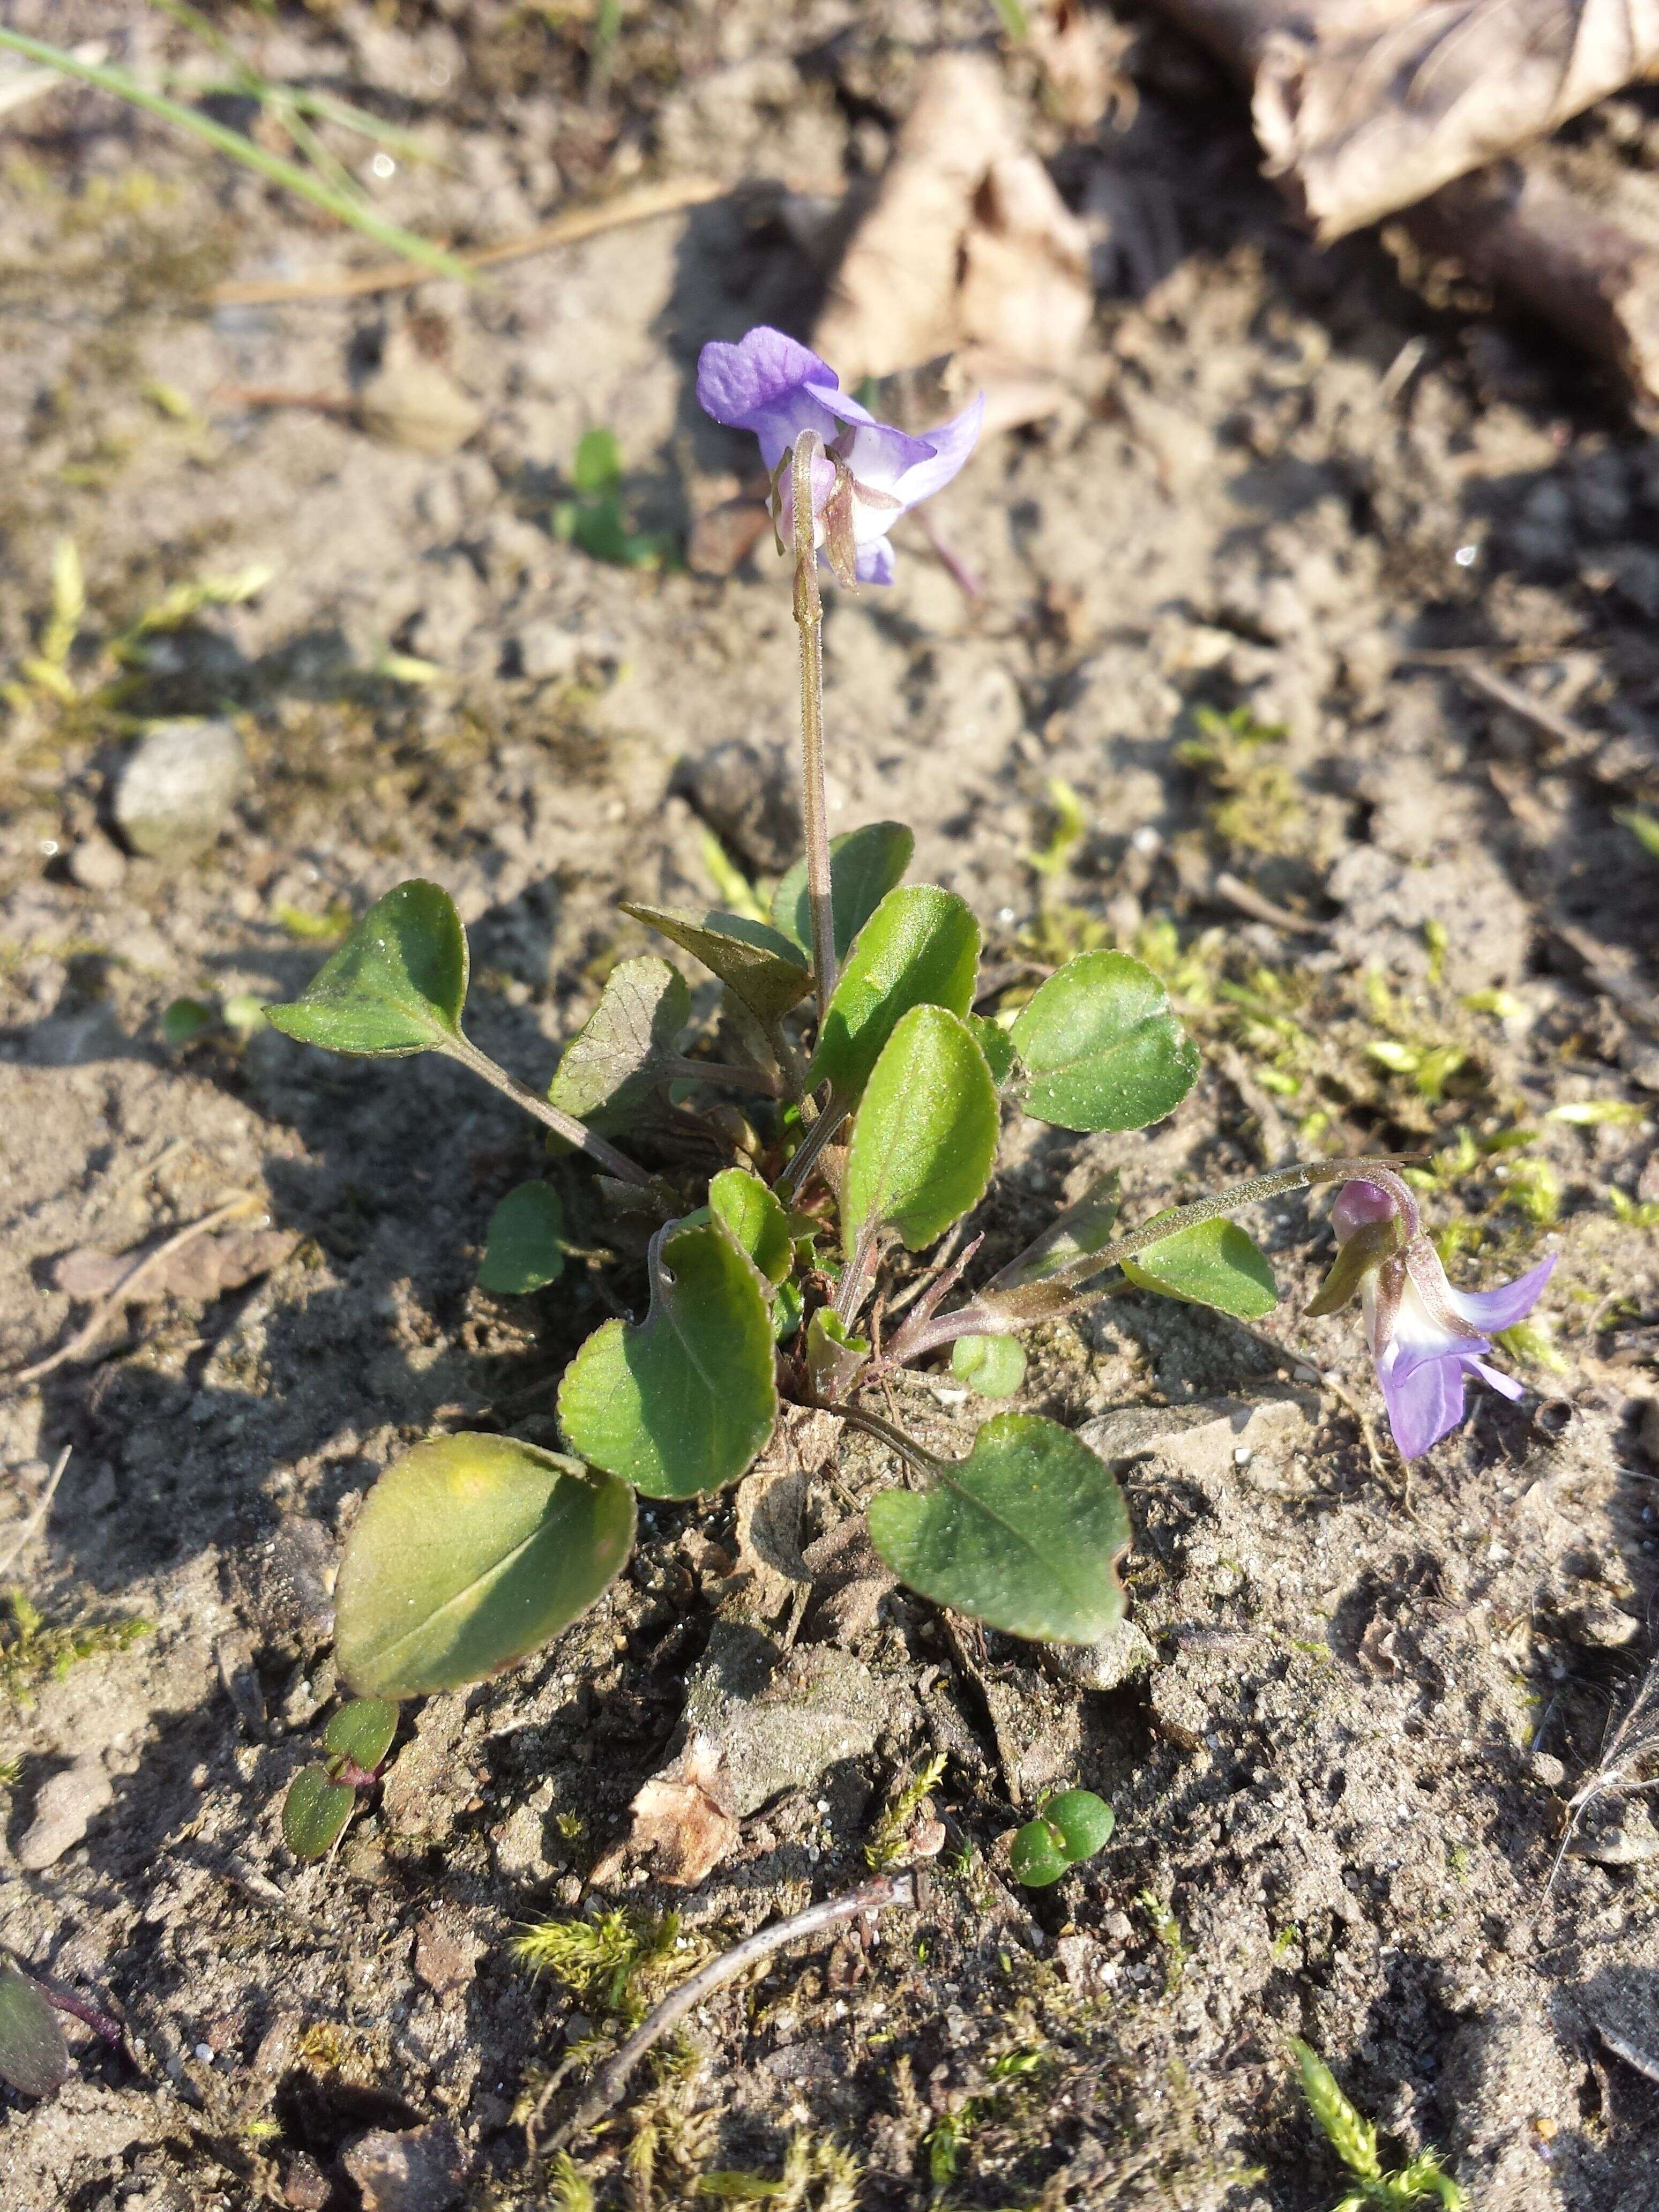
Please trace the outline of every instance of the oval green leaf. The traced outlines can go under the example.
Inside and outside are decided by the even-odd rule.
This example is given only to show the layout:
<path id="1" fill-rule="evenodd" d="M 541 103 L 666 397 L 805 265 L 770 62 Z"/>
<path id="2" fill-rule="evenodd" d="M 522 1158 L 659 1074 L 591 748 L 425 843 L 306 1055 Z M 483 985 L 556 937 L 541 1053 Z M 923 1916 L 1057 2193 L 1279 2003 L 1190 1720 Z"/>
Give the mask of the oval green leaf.
<path id="1" fill-rule="evenodd" d="M 587 1339 L 564 1374 L 558 1396 L 558 1414 L 565 1437 L 584 1458 L 652 1497 L 684 1498 L 732 1482 L 746 1470 L 775 1426 L 778 1404 L 771 1316 L 762 1276 L 720 1223 L 713 1221 L 665 1233 L 653 1250 L 649 1310 L 642 1325 L 611 1321 Z"/>
<path id="2" fill-rule="evenodd" d="M 810 973 L 793 943 L 764 924 L 744 916 L 717 910 L 704 913 L 623 902 L 621 909 L 688 951 L 748 1006 L 763 1024 L 770 1025 L 802 1000 L 811 985 Z"/>
<path id="3" fill-rule="evenodd" d="M 1011 1848 L 1011 1868 L 1017 1881 L 1028 1888 L 1047 1887 L 1061 1879 L 1073 1863 L 1064 1851 L 1057 1835 L 1046 1820 L 1038 1818 L 1023 1826 L 1015 1834 Z"/>
<path id="4" fill-rule="evenodd" d="M 447 1045 L 458 1039 L 468 978 L 468 944 L 457 910 L 445 890 L 416 878 L 398 885 L 373 906 L 296 1001 L 264 1006 L 265 1018 L 295 1039 L 343 1053 L 398 1057 Z"/>
<path id="5" fill-rule="evenodd" d="M 1108 1466 L 1069 1431 L 1039 1416 L 1004 1413 L 981 1425 L 969 1458 L 945 1468 L 925 1493 L 890 1490 L 873 1498 L 867 1511 L 871 1537 L 879 1556 L 902 1581 L 927 1598 L 1014 1635 L 1036 1640 L 1088 1644 L 1099 1641 L 1123 1614 L 1125 1601 L 1114 1564 L 1131 1540 L 1128 1516 L 1117 1483 Z"/>
<path id="6" fill-rule="evenodd" d="M 764 1182 L 749 1170 L 733 1167 L 717 1174 L 708 1186 L 709 1209 L 725 1225 L 740 1250 L 748 1255 L 769 1286 L 777 1286 L 789 1272 L 794 1255 L 789 1214 Z"/>
<path id="7" fill-rule="evenodd" d="M 282 1824 L 284 1840 L 295 1856 L 305 1862 L 322 1857 L 332 1849 L 349 1820 L 356 1802 L 356 1792 L 351 1786 L 335 1781 L 325 1765 L 313 1763 L 301 1769 L 290 1784 L 283 1801 Z"/>
<path id="8" fill-rule="evenodd" d="M 18 2093 L 39 2099 L 52 2095 L 60 2087 L 70 2071 L 70 2058 L 57 2013 L 37 1983 L 9 1963 L 0 1964 L 0 2078 Z"/>
<path id="9" fill-rule="evenodd" d="M 546 1182 L 532 1181 L 507 1192 L 493 1211 L 477 1279 L 481 1288 L 500 1295 L 526 1295 L 557 1279 L 565 1264 L 563 1212 L 558 1195 Z"/>
<path id="10" fill-rule="evenodd" d="M 1057 1126 L 1079 1131 L 1125 1130 L 1141 1127 L 1172 1111 L 1192 1085 L 1199 1068 L 1198 1049 L 1181 1026 L 1163 982 L 1143 963 L 1120 951 L 1091 951 L 1067 963 L 1043 984 L 1016 1019 L 1011 1035 L 1028 1076 L 1023 1103 L 1029 1114 Z"/>
<path id="11" fill-rule="evenodd" d="M 325 1732 L 325 1747 L 331 1759 L 349 1761 L 364 1772 L 372 1774 L 380 1765 L 395 1736 L 398 1714 L 398 1705 L 383 1698 L 353 1698 L 331 1716 Z"/>
<path id="12" fill-rule="evenodd" d="M 596 1115 L 617 1115 L 638 1104 L 664 1074 L 664 1060 L 675 1052 L 690 1016 L 690 996 L 684 977 L 665 960 L 649 956 L 622 962 L 611 970 L 594 1012 L 566 1047 L 548 1090 L 549 1103 L 576 1118 L 592 1121 Z"/>
<path id="13" fill-rule="evenodd" d="M 907 826 L 879 821 L 840 835 L 830 842 L 830 867 L 833 930 L 837 962 L 844 960 L 858 933 L 890 890 L 901 883 L 914 855 L 915 836 Z M 810 958 L 811 942 L 811 911 L 805 860 L 802 859 L 785 872 L 772 896 L 771 912 L 774 927 Z"/>
<path id="14" fill-rule="evenodd" d="M 952 1345 L 951 1372 L 977 1395 L 990 1399 L 1011 1397 L 1019 1390 L 1028 1369 L 1025 1352 L 1016 1338 L 1006 1335 L 971 1335 L 957 1338 Z"/>
<path id="15" fill-rule="evenodd" d="M 1061 1849 L 1070 1863 L 1076 1863 L 1097 1854 L 1109 1841 L 1115 1827 L 1115 1814 L 1111 1806 L 1091 1790 L 1078 1789 L 1059 1793 L 1042 1804 L 1039 1816 L 1057 1833 Z"/>
<path id="16" fill-rule="evenodd" d="M 1261 1318 L 1276 1305 L 1279 1291 L 1270 1263 L 1246 1231 L 1231 1220 L 1216 1218 L 1194 1224 L 1122 1261 L 1123 1273 L 1140 1288 L 1185 1302 L 1209 1306 L 1247 1321 Z"/>
<path id="17" fill-rule="evenodd" d="M 843 1188 L 842 1218 L 845 1249 L 850 1256 L 860 1239 L 883 1227 L 892 1227 L 911 1251 L 930 1243 L 980 1201 L 990 1176 L 1000 1131 L 996 1090 L 979 1046 L 958 1016 L 936 1005 L 917 1005 L 904 1014 L 894 1029 L 865 1090 L 852 1136 Z"/>
<path id="18" fill-rule="evenodd" d="M 547 1640 L 593 1603 L 623 1565 L 634 1539 L 634 1500 L 624 1485 L 562 1456 L 503 1437 L 466 1433 L 423 1442 L 386 1470 L 371 1490 L 350 1531 L 337 1582 L 336 1649 L 340 1674 L 360 1695 L 395 1699 L 458 1686 L 499 1670 Z"/>
<path id="19" fill-rule="evenodd" d="M 836 982 L 807 1079 L 809 1087 L 828 1079 L 840 1099 L 848 1105 L 858 1098 L 898 1023 L 914 1006 L 924 1004 L 944 1007 L 961 1018 L 971 1006 L 980 946 L 979 925 L 962 899 L 933 885 L 902 886 L 888 894 L 862 930 Z"/>

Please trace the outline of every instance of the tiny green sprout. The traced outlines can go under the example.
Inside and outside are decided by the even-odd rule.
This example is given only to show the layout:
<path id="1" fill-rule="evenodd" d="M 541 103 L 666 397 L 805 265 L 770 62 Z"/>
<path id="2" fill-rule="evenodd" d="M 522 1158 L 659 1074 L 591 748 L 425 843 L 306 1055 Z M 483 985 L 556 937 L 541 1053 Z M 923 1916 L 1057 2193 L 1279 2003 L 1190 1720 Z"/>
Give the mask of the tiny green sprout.
<path id="1" fill-rule="evenodd" d="M 1165 1995 L 1172 1995 L 1179 1990 L 1183 1978 L 1188 1954 L 1180 1923 L 1171 1907 L 1149 1888 L 1139 1892 L 1135 1900 L 1147 1914 L 1156 1936 L 1165 1954 Z"/>
<path id="2" fill-rule="evenodd" d="M 159 1024 L 163 1041 L 170 1046 L 181 1047 L 194 1041 L 212 1027 L 216 1018 L 214 1009 L 202 1000 L 181 996 L 171 1001 L 163 1010 Z"/>
<path id="3" fill-rule="evenodd" d="M 1631 831 L 1647 854 L 1659 861 L 1659 817 L 1634 809 L 1629 810 L 1615 810 L 1614 819 Z"/>
<path id="4" fill-rule="evenodd" d="M 1407 2212 L 1411 2206 L 1436 2202 L 1447 2212 L 1467 2212 L 1468 2200 L 1462 2187 L 1443 2172 L 1433 2150 L 1421 2151 L 1404 2169 L 1385 2174 L 1379 2157 L 1376 2125 L 1363 2117 L 1345 2095 L 1328 2066 L 1306 2042 L 1292 2036 L 1288 2045 L 1310 2112 L 1329 2145 L 1352 2177 L 1354 2187 L 1335 2212 L 1362 2212 L 1364 2206 L 1384 2208 L 1384 2212 Z"/>
<path id="5" fill-rule="evenodd" d="M 325 1857 L 336 1846 L 358 1802 L 359 1793 L 372 1786 L 395 1738 L 398 1718 L 397 1705 L 380 1698 L 353 1698 L 336 1711 L 325 1729 L 325 1763 L 313 1763 L 301 1769 L 291 1783 L 283 1802 L 283 1828 L 285 1841 L 296 1857 L 307 1861 Z"/>
<path id="6" fill-rule="evenodd" d="M 1091 1791 L 1074 1789 L 1051 1796 L 1040 1806 L 1036 1817 L 1017 1832 L 1011 1848 L 1011 1863 L 1016 1877 L 1025 1887 L 1047 1887 L 1061 1878 L 1073 1866 L 1096 1855 L 1111 1837 L 1116 1820 L 1113 1808 Z"/>
<path id="7" fill-rule="evenodd" d="M 672 540 L 664 534 L 639 532 L 629 526 L 623 499 L 623 474 L 620 450 L 613 433 L 601 427 L 587 431 L 580 441 L 570 476 L 574 496 L 556 503 L 553 514 L 554 533 L 593 559 L 629 568 L 653 569 L 662 567 L 672 554 Z"/>

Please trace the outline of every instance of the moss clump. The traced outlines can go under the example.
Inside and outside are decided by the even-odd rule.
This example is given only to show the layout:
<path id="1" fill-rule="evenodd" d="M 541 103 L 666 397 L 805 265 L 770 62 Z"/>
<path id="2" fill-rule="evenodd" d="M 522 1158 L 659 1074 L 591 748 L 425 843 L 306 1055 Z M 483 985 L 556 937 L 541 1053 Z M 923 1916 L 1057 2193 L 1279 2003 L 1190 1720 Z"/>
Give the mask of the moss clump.
<path id="1" fill-rule="evenodd" d="M 124 1650 L 152 1631 L 153 1624 L 137 1617 L 111 1621 L 86 1620 L 67 1624 L 48 1624 L 23 1591 L 15 1589 L 5 1597 L 5 1614 L 0 1617 L 0 1692 L 17 1705 L 27 1705 L 43 1680 L 63 1678 L 80 1661 L 102 1652 Z"/>

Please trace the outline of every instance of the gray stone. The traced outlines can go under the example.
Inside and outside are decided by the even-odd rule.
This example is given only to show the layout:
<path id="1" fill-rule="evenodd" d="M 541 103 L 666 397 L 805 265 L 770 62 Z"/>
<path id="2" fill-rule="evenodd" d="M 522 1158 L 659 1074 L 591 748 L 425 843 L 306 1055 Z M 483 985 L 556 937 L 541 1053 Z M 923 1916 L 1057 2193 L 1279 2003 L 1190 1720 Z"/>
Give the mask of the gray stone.
<path id="1" fill-rule="evenodd" d="M 1084 1688 L 1103 1692 L 1113 1689 L 1155 1662 L 1157 1653 L 1149 1638 L 1133 1623 L 1127 1619 L 1119 1621 L 1100 1641 L 1087 1646 L 1054 1645 L 1044 1647 L 1046 1657 L 1060 1678 Z"/>
<path id="2" fill-rule="evenodd" d="M 141 854 L 171 860 L 185 860 L 209 848 L 225 828 L 246 778 L 246 759 L 241 742 L 231 724 L 220 720 L 158 724 L 144 737 L 120 771 L 112 803 L 115 821 L 130 848 Z"/>
<path id="3" fill-rule="evenodd" d="M 718 1746 L 722 1797 L 731 1812 L 743 1818 L 788 1790 L 811 1788 L 833 1763 L 868 1754 L 895 1718 L 895 1686 L 883 1686 L 860 1661 L 831 1646 L 781 1653 L 771 1638 L 752 1627 L 717 1620 L 707 1652 L 689 1680 L 685 1715 L 686 1730 Z"/>
<path id="4" fill-rule="evenodd" d="M 76 844 L 69 854 L 67 866 L 71 879 L 81 887 L 94 891 L 110 891 L 120 886 L 126 871 L 126 859 L 112 841 L 96 831 Z"/>
<path id="5" fill-rule="evenodd" d="M 113 1787 L 98 1757 L 89 1755 L 51 1778 L 37 1794 L 33 1819 L 18 1847 L 18 1863 L 26 1870 L 39 1871 L 52 1866 L 83 1838 L 93 1820 L 113 1801 Z"/>
<path id="6" fill-rule="evenodd" d="M 518 635 L 520 661 L 523 675 L 533 682 L 547 682 L 574 674 L 585 651 L 582 636 L 550 619 L 530 623 Z"/>
<path id="7" fill-rule="evenodd" d="M 365 2212 L 446 2212 L 462 2197 L 465 2165 L 461 2147 L 452 2128 L 439 2120 L 420 2129 L 397 2133 L 376 2130 L 367 2134 L 343 2156 L 343 2164 L 361 2193 Z"/>

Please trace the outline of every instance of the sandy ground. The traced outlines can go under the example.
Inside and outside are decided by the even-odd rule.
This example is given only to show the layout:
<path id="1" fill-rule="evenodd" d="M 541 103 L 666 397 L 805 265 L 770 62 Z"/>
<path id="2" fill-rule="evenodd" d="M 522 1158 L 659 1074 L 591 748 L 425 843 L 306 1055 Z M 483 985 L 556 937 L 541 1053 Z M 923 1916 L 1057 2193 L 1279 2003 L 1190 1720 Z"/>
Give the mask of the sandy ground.
<path id="1" fill-rule="evenodd" d="M 864 1875 L 865 1846 L 896 1781 L 936 1752 L 946 1835 L 925 1905 L 728 1990 L 693 2022 L 690 2045 L 574 2148 L 604 2205 L 693 2201 L 700 2177 L 777 2176 L 793 2136 L 817 2177 L 775 2202 L 833 2204 L 828 2145 L 856 2154 L 866 2205 L 1329 2211 L 1343 2178 L 1294 2093 L 1284 2038 L 1298 2033 L 1384 2129 L 1390 2157 L 1433 2141 L 1484 2212 L 1642 2212 L 1659 2201 L 1652 2082 L 1610 2045 L 1659 2055 L 1656 1840 L 1639 1798 L 1600 1810 L 1552 1881 L 1568 1802 L 1649 1655 L 1658 1332 L 1659 867 L 1616 818 L 1659 804 L 1659 464 L 1613 400 L 1536 334 L 1404 286 L 1371 239 L 1320 256 L 1287 228 L 1223 92 L 1189 51 L 1146 29 L 1124 64 L 1140 94 L 1133 125 L 1097 148 L 1029 127 L 1071 185 L 1110 166 L 1179 244 L 1150 289 L 1107 291 L 1065 410 L 985 446 L 934 519 L 984 586 L 970 605 L 916 536 L 887 592 L 836 600 L 827 623 L 833 827 L 896 816 L 915 823 L 916 872 L 962 891 L 988 919 L 992 958 L 1050 963 L 1084 941 L 1118 941 L 1158 961 L 1206 1048 L 1206 1074 L 1171 1124 L 1143 1137 L 1012 1129 L 987 1253 L 1014 1247 L 1100 1165 L 1116 1164 L 1131 1213 L 1304 1152 L 1411 1146 L 1433 1153 L 1436 1222 L 1461 1225 L 1455 1273 L 1508 1276 L 1546 1251 L 1552 1359 L 1411 1471 L 1374 1435 L 1379 1410 L 1352 1318 L 1295 1321 L 1329 1254 L 1322 1209 L 1297 1198 L 1257 1215 L 1286 1301 L 1259 1332 L 1131 1291 L 1036 1340 L 1024 1399 L 1118 1462 L 1138 1533 L 1127 1569 L 1146 1663 L 1110 1691 L 1057 1679 L 1011 1641 L 981 1650 L 901 1592 L 845 1646 L 809 1645 L 845 1704 L 856 1755 L 816 1763 L 805 1751 L 734 1855 L 688 1893 L 624 1874 L 596 1891 L 588 1872 L 661 1764 L 720 1607 L 730 1497 L 648 1514 L 635 1561 L 611 1595 L 511 1676 L 409 1711 L 385 1788 L 335 1859 L 300 1869 L 283 1848 L 277 1808 L 332 1696 L 328 1586 L 341 1533 L 375 1474 L 430 1428 L 495 1428 L 553 1443 L 552 1387 L 574 1345 L 605 1314 L 641 1301 L 631 1264 L 580 1269 L 527 1301 L 474 1285 L 484 1223 L 538 1142 L 495 1096 L 428 1060 L 348 1064 L 219 1021 L 175 1046 L 159 1025 L 182 994 L 215 1007 L 302 984 L 321 932 L 403 877 L 453 890 L 472 933 L 474 1033 L 528 1079 L 544 1079 L 617 957 L 644 948 L 617 899 L 692 900 L 711 828 L 752 874 L 791 857 L 788 591 L 766 544 L 726 577 L 592 562 L 550 526 L 586 428 L 610 428 L 640 527 L 681 534 L 750 468 L 691 392 L 697 348 L 755 321 L 809 327 L 819 283 L 775 216 L 776 193 L 716 201 L 515 267 L 383 301 L 216 309 L 210 288 L 328 270 L 362 250 L 91 94 L 43 100 L 9 122 L 0 264 L 0 655 L 14 677 L 39 642 L 55 544 L 74 538 L 88 606 L 70 685 L 15 706 L 0 750 L 0 1354 L 16 1367 L 67 1336 L 87 1312 L 56 1284 L 64 1255 L 135 1253 L 234 1194 L 285 1234 L 216 1276 L 209 1246 L 157 1303 L 118 1307 L 91 1355 L 0 1400 L 1 1553 L 64 1446 L 72 1458 L 43 1534 L 9 1571 L 44 1626 L 13 1608 L 0 1685 L 0 1938 L 25 1963 L 114 2011 L 119 2049 L 76 2025 L 72 2079 L 54 2102 L 0 2097 L 0 2182 L 18 2211 L 547 2203 L 525 2116 L 568 2044 L 614 2027 L 603 2000 L 531 1975 L 508 1949 L 515 1927 L 624 1905 L 714 1946 Z M 667 7 L 626 15 L 607 90 L 593 98 L 561 13 L 482 5 L 286 9 L 263 35 L 265 69 L 414 112 L 444 166 L 399 166 L 387 210 L 459 238 L 499 238 L 639 174 L 783 180 L 827 194 L 878 168 L 921 55 L 985 38 L 989 11 L 874 5 Z M 225 721 L 248 776 L 216 842 L 188 860 L 121 863 L 110 815 L 140 722 L 182 715 Z M 343 400 L 389 349 L 435 358 L 482 412 L 462 450 L 433 458 L 310 404 L 252 407 L 227 388 Z M 1108 1850 L 1063 1886 L 1024 1893 L 1003 1841 L 1024 1808 L 1074 1779 L 1115 1805 Z M 167 590 L 266 564 L 251 600 L 162 634 L 117 703 L 107 648 Z M 406 2135 L 456 2179 L 366 2182 L 361 2137 Z M 1039 878 L 1052 778 L 1079 795 L 1088 830 L 1060 878 Z M 810 1530 L 890 1476 L 869 1446 L 812 1488 Z M 1469 689 L 1462 652 L 1573 726 L 1564 738 Z M 54 35 L 94 35 L 137 11 L 19 4 Z M 1200 710 L 1244 711 L 1279 736 L 1228 745 Z M 941 1441 L 965 1437 L 949 1393 L 911 1394 Z M 596 1244 L 606 1222 L 574 1169 L 572 1214 Z M 1251 918 L 1224 874 L 1310 925 Z"/>

